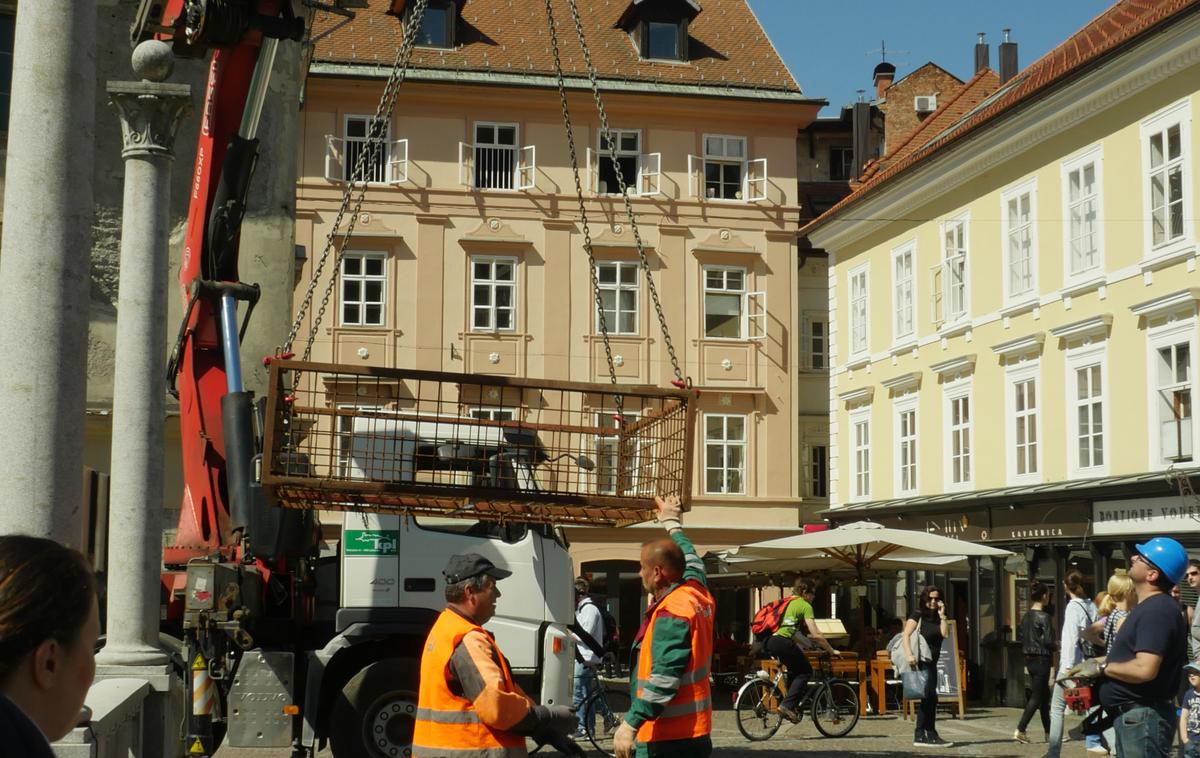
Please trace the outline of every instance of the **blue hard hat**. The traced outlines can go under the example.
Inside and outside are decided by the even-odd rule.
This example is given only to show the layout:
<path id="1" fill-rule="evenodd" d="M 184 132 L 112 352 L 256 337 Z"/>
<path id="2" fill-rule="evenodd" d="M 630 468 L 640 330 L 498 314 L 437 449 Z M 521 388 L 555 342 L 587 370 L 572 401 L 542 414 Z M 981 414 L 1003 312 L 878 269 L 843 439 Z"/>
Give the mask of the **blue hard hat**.
<path id="1" fill-rule="evenodd" d="M 1154 537 L 1146 542 L 1135 546 L 1136 551 L 1151 564 L 1162 572 L 1167 579 L 1174 584 L 1178 584 L 1185 574 L 1189 560 L 1185 548 L 1177 541 L 1168 537 Z"/>

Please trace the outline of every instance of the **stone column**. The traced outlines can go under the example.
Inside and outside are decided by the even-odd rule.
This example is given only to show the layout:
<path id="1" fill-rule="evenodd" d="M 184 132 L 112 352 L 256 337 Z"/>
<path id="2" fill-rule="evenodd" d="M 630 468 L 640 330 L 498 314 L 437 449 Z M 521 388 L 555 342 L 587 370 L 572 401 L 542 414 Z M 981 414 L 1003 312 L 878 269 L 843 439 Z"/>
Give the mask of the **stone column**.
<path id="1" fill-rule="evenodd" d="M 0 533 L 24 533 L 46 536 L 74 546 L 80 546 L 89 311 L 89 279 L 93 193 L 96 11 L 95 2 L 25 2 L 16 18 L 3 217 L 2 255 L 0 259 L 0 352 L 6 367 L 0 374 L 0 511 Z"/>
<path id="2" fill-rule="evenodd" d="M 125 167 L 114 385 L 108 564 L 107 642 L 98 659 L 105 666 L 158 666 L 168 661 L 158 646 L 159 596 L 162 544 L 165 393 L 164 375 L 169 267 L 169 199 L 173 142 L 181 119 L 190 106 L 190 85 L 162 83 L 173 71 L 174 58 L 169 45 L 160 41 L 145 41 L 134 50 L 132 64 L 142 82 L 109 82 L 108 93 L 121 121 Z"/>

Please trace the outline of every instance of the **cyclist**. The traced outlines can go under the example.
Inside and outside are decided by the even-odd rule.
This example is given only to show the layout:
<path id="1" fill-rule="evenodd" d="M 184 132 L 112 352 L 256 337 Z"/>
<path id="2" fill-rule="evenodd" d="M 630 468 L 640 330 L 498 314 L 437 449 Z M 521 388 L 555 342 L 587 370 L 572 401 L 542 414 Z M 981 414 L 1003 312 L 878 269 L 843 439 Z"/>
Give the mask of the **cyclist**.
<path id="1" fill-rule="evenodd" d="M 787 692 L 779 707 L 779 713 L 792 722 L 797 722 L 799 718 L 796 708 L 813 673 L 804 651 L 819 646 L 834 656 L 841 656 L 822 635 L 816 625 L 814 612 L 811 603 L 815 596 L 815 584 L 811 579 L 801 578 L 794 583 L 794 598 L 785 611 L 778 630 L 767 640 L 766 647 L 767 652 L 782 662 L 787 670 Z"/>

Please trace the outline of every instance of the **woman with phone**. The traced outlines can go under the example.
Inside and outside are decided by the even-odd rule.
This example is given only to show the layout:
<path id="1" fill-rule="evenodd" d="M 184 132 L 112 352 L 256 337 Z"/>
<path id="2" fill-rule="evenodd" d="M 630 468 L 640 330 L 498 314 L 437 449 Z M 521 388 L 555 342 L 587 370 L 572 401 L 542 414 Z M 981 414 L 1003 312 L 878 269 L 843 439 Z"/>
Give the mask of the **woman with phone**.
<path id="1" fill-rule="evenodd" d="M 925 673 L 925 687 L 918 711 L 913 746 L 950 747 L 953 743 L 943 740 L 936 731 L 935 722 L 938 699 L 937 690 L 937 664 L 943 642 L 949 632 L 941 590 L 935 586 L 925 586 L 920 594 L 917 609 L 909 614 L 903 630 L 903 645 L 909 666 Z M 913 633 L 918 633 L 928 646 L 931 656 L 929 660 L 919 659 L 915 652 L 921 648 L 912 638 Z"/>

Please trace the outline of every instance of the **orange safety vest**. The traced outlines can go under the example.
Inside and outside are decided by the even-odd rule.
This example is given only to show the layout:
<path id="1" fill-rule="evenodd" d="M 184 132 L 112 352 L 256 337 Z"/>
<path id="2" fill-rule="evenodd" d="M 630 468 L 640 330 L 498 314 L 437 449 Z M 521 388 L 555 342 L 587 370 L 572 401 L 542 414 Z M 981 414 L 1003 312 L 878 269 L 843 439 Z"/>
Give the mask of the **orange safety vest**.
<path id="1" fill-rule="evenodd" d="M 645 687 L 651 681 L 654 623 L 659 615 L 669 615 L 687 620 L 690 627 L 691 654 L 686 671 L 682 674 L 677 692 L 667 704 L 657 719 L 643 723 L 638 729 L 637 739 L 642 742 L 668 741 L 701 737 L 712 733 L 712 705 L 709 675 L 713 644 L 714 601 L 707 589 L 697 582 L 686 581 L 673 590 L 653 609 L 640 647 L 637 670 L 637 696 L 642 699 Z"/>
<path id="2" fill-rule="evenodd" d="M 493 636 L 485 630 L 447 607 L 438 618 L 427 637 L 421 661 L 418 707 L 413 736 L 413 756 L 424 758 L 462 758 L 478 756 L 482 758 L 514 758 L 527 756 L 525 737 L 494 729 L 481 721 L 471 701 L 451 691 L 449 685 L 450 659 L 463 637 L 474 630 Z M 515 688 L 507 661 L 501 654 L 498 658 L 506 687 L 512 692 Z"/>

